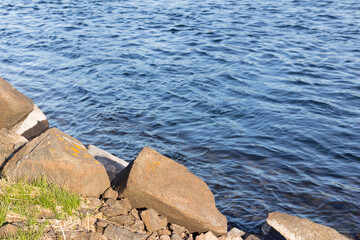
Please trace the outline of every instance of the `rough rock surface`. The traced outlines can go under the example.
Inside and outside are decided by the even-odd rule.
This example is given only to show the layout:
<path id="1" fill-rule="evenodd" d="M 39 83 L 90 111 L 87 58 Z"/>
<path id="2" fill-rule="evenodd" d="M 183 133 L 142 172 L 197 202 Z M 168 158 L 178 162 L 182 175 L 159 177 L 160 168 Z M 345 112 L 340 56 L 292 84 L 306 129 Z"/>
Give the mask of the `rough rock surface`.
<path id="1" fill-rule="evenodd" d="M 99 197 L 110 185 L 109 180 L 103 165 L 90 156 L 85 148 L 80 142 L 68 135 L 55 128 L 48 130 L 30 142 L 14 155 L 4 167 L 3 172 L 11 179 L 17 179 L 21 178 L 32 179 L 45 176 L 47 180 L 60 186 L 68 189 L 73 192 L 87 196 Z"/>
<path id="2" fill-rule="evenodd" d="M 21 120 L 23 119 L 33 110 L 34 106 L 32 100 L 18 91 L 9 83 L 0 77 L 0 128 L 4 128 L 9 129 Z"/>
<path id="3" fill-rule="evenodd" d="M 313 222 L 307 219 L 303 219 L 298 217 L 289 215 L 284 213 L 275 212 L 271 213 L 270 212 L 266 222 L 276 230 L 283 236 L 288 240 L 335 240 L 349 240 L 348 238 L 342 235 L 335 230 L 329 227 L 319 224 Z"/>
<path id="4" fill-rule="evenodd" d="M 127 162 L 93 145 L 89 145 L 88 148 L 88 152 L 98 161 L 102 164 L 103 164 L 108 174 L 110 181 L 114 180 L 116 175 L 124 169 L 128 164 Z"/>
<path id="5" fill-rule="evenodd" d="M 13 153 L 28 142 L 24 137 L 17 134 L 9 130 L 5 129 L 0 129 L 0 170 L 1 170 L 6 159 L 10 157 Z"/>
<path id="6" fill-rule="evenodd" d="M 155 232 L 162 229 L 166 229 L 168 223 L 166 218 L 158 215 L 158 214 L 155 210 L 151 209 L 147 209 L 147 210 L 141 212 L 141 217 L 145 225 L 147 230 L 150 232 Z"/>
<path id="7" fill-rule="evenodd" d="M 127 229 L 122 227 L 118 227 L 112 224 L 110 224 L 105 228 L 104 233 L 104 235 L 108 238 L 112 240 L 144 240 L 148 237 L 147 236 L 146 234 L 137 233 L 133 233 L 128 230 Z"/>
<path id="8" fill-rule="evenodd" d="M 38 136 L 49 128 L 49 124 L 46 117 L 42 111 L 35 105 L 34 104 L 34 108 L 32 112 L 24 119 L 19 122 L 14 126 L 10 129 L 13 131 L 20 135 L 21 135 L 30 140 Z"/>
<path id="9" fill-rule="evenodd" d="M 129 164 L 116 178 L 113 182 L 113 187 L 130 200 L 131 204 L 136 208 L 152 208 L 161 214 L 167 217 L 168 221 L 185 227 L 191 232 L 204 232 L 211 231 L 216 235 L 221 235 L 227 233 L 227 219 L 216 209 L 214 196 L 205 182 L 187 170 L 186 167 L 162 155 L 149 147 L 145 147 L 134 161 Z"/>

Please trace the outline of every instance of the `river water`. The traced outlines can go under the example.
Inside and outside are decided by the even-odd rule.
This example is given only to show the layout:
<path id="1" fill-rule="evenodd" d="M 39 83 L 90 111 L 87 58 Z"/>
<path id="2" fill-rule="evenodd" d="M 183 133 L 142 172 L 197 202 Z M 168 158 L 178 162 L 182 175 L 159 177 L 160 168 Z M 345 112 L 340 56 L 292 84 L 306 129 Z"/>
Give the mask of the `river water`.
<path id="1" fill-rule="evenodd" d="M 285 0 L 276 1 L 264 0 L 204 0 L 144 1 L 134 0 L 1 0 L 0 5 L 0 75 L 32 99 L 46 113 L 50 123 L 87 144 L 94 144 L 128 161 L 133 160 L 144 146 L 148 146 L 181 163 L 208 183 L 216 198 L 218 209 L 227 216 L 230 225 L 248 231 L 256 231 L 269 212 L 279 211 L 307 218 L 347 234 L 360 233 L 360 2 L 356 0 L 329 1 Z"/>

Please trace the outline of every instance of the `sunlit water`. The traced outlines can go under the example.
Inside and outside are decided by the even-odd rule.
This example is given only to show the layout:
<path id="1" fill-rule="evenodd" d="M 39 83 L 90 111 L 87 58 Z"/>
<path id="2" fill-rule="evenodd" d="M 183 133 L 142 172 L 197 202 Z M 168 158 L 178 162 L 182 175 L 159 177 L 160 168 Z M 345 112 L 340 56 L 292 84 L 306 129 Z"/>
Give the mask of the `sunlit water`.
<path id="1" fill-rule="evenodd" d="M 144 146 L 149 146 L 183 164 L 208 183 L 216 198 L 218 209 L 227 216 L 230 225 L 248 231 L 256 231 L 269 212 L 280 211 L 307 218 L 334 228 L 343 233 L 360 233 L 360 2 L 356 0 L 331 1 L 251 0 L 197 1 L 193 0 L 169 1 L 112 0 L 107 1 L 73 0 L 51 0 L 39 1 L 1 0 L 0 7 L 0 75 L 32 99 L 46 114 L 51 124 L 70 134 L 86 144 L 94 144 L 128 161 L 133 160 Z"/>

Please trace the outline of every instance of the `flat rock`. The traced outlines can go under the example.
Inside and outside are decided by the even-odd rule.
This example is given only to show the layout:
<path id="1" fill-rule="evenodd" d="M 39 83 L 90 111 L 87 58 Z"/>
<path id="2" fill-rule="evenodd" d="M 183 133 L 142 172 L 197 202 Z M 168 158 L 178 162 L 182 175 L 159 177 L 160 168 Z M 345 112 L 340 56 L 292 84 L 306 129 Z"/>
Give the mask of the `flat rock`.
<path id="1" fill-rule="evenodd" d="M 29 142 L 24 137 L 19 135 L 14 132 L 7 129 L 0 129 L 0 171 L 5 163 L 5 162 L 12 154 L 23 146 Z"/>
<path id="2" fill-rule="evenodd" d="M 213 195 L 206 183 L 196 176 L 188 171 L 186 167 L 162 155 L 149 147 L 145 147 L 140 153 L 137 158 L 128 165 L 116 178 L 112 183 L 113 187 L 121 194 L 129 199 L 133 207 L 138 208 L 152 208 L 162 215 L 166 216 L 169 222 L 177 224 L 186 228 L 191 232 L 204 232 L 211 231 L 216 235 L 221 235 L 227 233 L 227 219 L 218 210 L 215 205 L 215 200 Z"/>
<path id="3" fill-rule="evenodd" d="M 104 235 L 108 238 L 112 240 L 144 240 L 148 237 L 147 236 L 146 234 L 138 233 L 134 233 L 125 228 L 116 226 L 111 224 L 110 224 L 105 228 L 104 233 Z"/>
<path id="4" fill-rule="evenodd" d="M 94 197 L 99 197 L 110 185 L 109 180 L 104 167 L 99 162 L 89 155 L 85 147 L 77 140 L 55 128 L 48 130 L 30 142 L 14 155 L 5 166 L 3 171 L 9 179 L 36 179 L 45 176 L 48 181 L 68 189 L 73 192 L 87 196 Z"/>
<path id="5" fill-rule="evenodd" d="M 89 145 L 88 148 L 88 152 L 98 161 L 104 166 L 108 174 L 110 181 L 114 180 L 116 175 L 124 169 L 128 164 L 129 163 L 125 161 L 93 145 Z"/>
<path id="6" fill-rule="evenodd" d="M 164 217 L 159 216 L 157 212 L 155 210 L 151 209 L 147 209 L 147 210 L 141 212 L 140 216 L 143 221 L 145 225 L 147 230 L 150 232 L 155 232 L 161 229 L 166 229 L 167 225 L 167 219 Z"/>
<path id="7" fill-rule="evenodd" d="M 26 139 L 30 140 L 44 132 L 49 128 L 49 124 L 46 117 L 42 111 L 37 107 L 39 106 L 34 105 L 34 107 L 33 111 L 26 116 L 27 117 L 16 124 L 16 125 L 10 129 L 20 135 L 24 136 Z"/>
<path id="8" fill-rule="evenodd" d="M 115 216 L 108 218 L 108 220 L 117 224 L 121 225 L 125 225 L 129 226 L 133 225 L 133 224 L 135 220 L 132 216 L 126 215 L 117 215 L 119 216 Z"/>
<path id="9" fill-rule="evenodd" d="M 319 224 L 313 222 L 307 219 L 305 219 L 279 212 L 274 212 L 269 214 L 268 218 L 266 219 L 267 223 L 284 237 L 288 240 L 335 240 L 348 240 L 350 239 L 342 235 L 335 230 L 329 227 Z"/>
<path id="10" fill-rule="evenodd" d="M 0 76 L 0 128 L 10 129 L 12 127 L 17 123 L 23 119 L 33 110 L 34 106 L 32 100 L 15 89 L 12 85 L 2 78 Z"/>

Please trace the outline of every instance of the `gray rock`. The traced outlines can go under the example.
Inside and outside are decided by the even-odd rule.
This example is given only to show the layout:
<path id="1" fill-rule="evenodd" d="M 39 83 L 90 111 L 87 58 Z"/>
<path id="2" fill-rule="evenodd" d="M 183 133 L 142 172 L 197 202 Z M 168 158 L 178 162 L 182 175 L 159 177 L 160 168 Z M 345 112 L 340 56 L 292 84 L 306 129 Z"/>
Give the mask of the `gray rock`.
<path id="1" fill-rule="evenodd" d="M 89 153 L 98 161 L 104 166 L 108 174 L 110 181 L 113 181 L 118 173 L 120 173 L 128 164 L 127 162 L 93 145 L 89 145 L 88 148 Z"/>
<path id="2" fill-rule="evenodd" d="M 215 198 L 206 183 L 187 170 L 186 167 L 162 155 L 149 147 L 145 147 L 134 161 L 125 168 L 116 178 L 112 183 L 113 187 L 121 194 L 129 199 L 134 208 L 152 208 L 162 215 L 166 216 L 169 222 L 174 223 L 187 228 L 191 232 L 202 232 L 211 231 L 216 235 L 222 235 L 227 233 L 227 219 L 218 210 L 215 205 Z"/>
<path id="3" fill-rule="evenodd" d="M 33 111 L 26 116 L 27 117 L 16 124 L 16 125 L 10 129 L 18 134 L 23 136 L 29 140 L 33 139 L 33 138 L 38 136 L 49 128 L 49 124 L 46 117 L 42 111 L 37 107 L 39 106 L 34 105 L 34 107 Z"/>
<path id="4" fill-rule="evenodd" d="M 112 240 L 144 240 L 148 237 L 147 236 L 146 234 L 139 233 L 135 233 L 131 232 L 127 229 L 122 227 L 118 227 L 114 225 L 110 224 L 105 228 L 104 233 L 104 235 L 108 238 Z"/>
<path id="5" fill-rule="evenodd" d="M 5 129 L 0 129 L 0 170 L 4 167 L 5 163 L 5 161 L 9 158 L 18 150 L 28 142 L 24 137 L 19 135 L 12 131 Z"/>
<path id="6" fill-rule="evenodd" d="M 307 219 L 305 219 L 283 213 L 277 212 L 269 213 L 267 220 L 266 218 L 267 223 L 284 237 L 288 240 L 336 240 L 348 240 L 350 239 L 342 235 L 335 230 L 329 227 L 319 224 L 313 222 Z"/>
<path id="7" fill-rule="evenodd" d="M 225 240 L 242 240 L 242 236 L 246 233 L 236 228 L 232 228 L 227 234 Z"/>
<path id="8" fill-rule="evenodd" d="M 141 215 L 141 218 L 145 224 L 146 228 L 149 232 L 155 232 L 161 229 L 166 229 L 167 225 L 167 221 L 166 217 L 160 216 L 158 214 L 155 210 L 151 209 L 147 209 L 147 210 L 141 212 L 140 217 Z"/>

